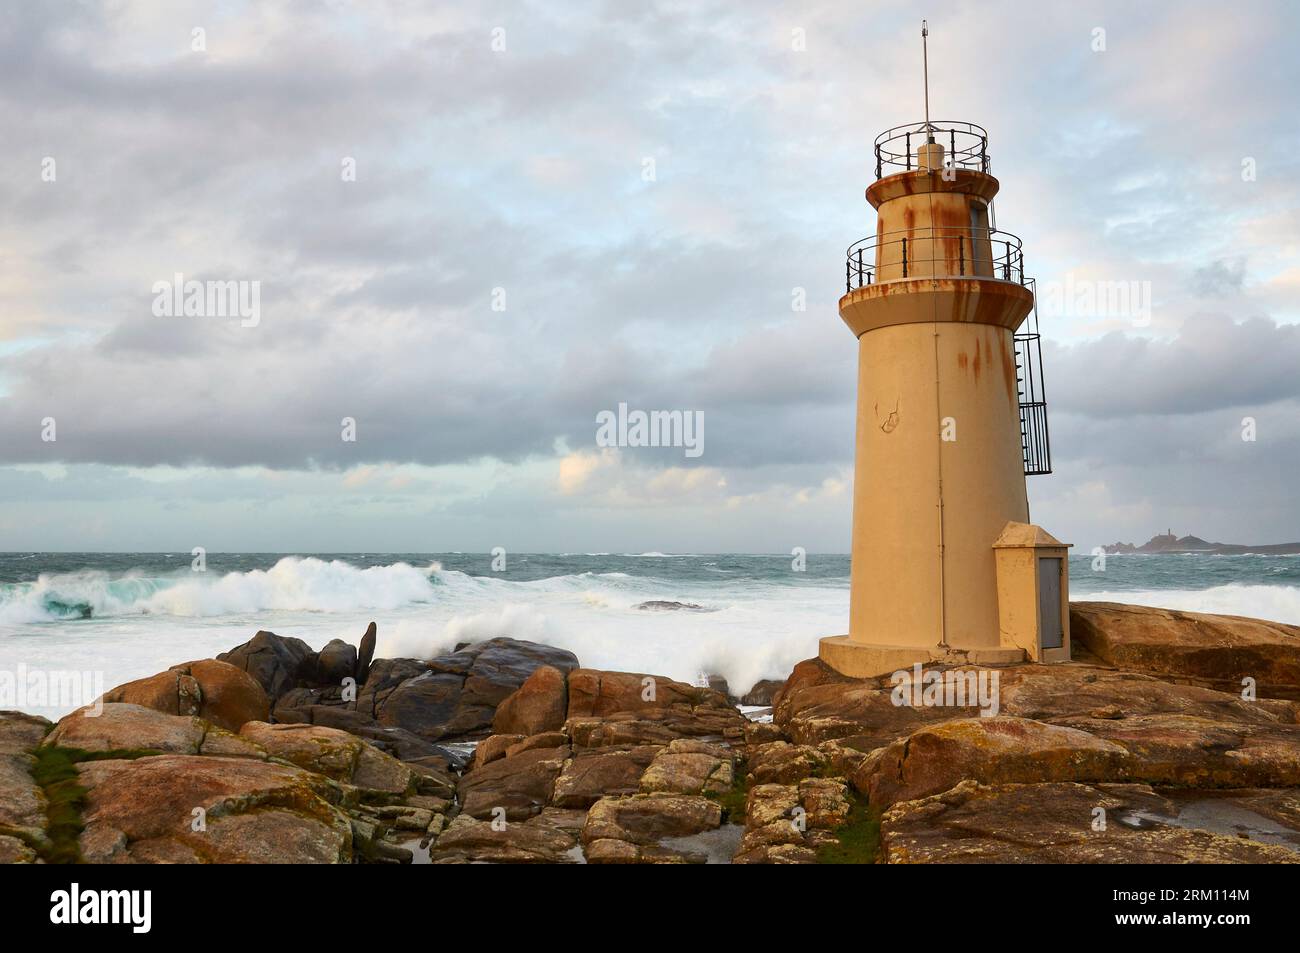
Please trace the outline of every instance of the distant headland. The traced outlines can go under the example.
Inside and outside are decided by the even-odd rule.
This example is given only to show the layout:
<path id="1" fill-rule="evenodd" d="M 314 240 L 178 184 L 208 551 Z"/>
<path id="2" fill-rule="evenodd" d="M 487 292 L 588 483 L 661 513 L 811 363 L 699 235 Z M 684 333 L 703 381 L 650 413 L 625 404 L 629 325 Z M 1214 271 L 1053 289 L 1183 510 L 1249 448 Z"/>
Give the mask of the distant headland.
<path id="1" fill-rule="evenodd" d="M 1165 534 L 1158 534 L 1139 547 L 1131 543 L 1117 542 L 1104 547 L 1106 554 L 1194 554 L 1227 555 L 1258 554 L 1263 555 L 1289 555 L 1300 554 L 1300 542 L 1258 545 L 1250 545 L 1210 542 L 1193 535 L 1178 537 L 1170 530 Z"/>

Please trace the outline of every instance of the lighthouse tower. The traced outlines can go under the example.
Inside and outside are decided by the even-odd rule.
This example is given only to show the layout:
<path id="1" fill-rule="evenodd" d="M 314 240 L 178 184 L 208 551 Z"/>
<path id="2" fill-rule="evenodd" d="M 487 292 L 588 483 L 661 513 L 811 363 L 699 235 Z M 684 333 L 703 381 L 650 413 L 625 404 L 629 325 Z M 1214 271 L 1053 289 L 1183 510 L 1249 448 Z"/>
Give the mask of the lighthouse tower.
<path id="1" fill-rule="evenodd" d="M 976 124 L 928 120 L 924 122 L 888 130 L 875 140 L 876 180 L 865 192 L 878 217 L 874 236 L 849 247 L 840 315 L 857 339 L 859 360 L 849 633 L 821 640 L 821 659 L 845 674 L 857 677 L 881 674 L 931 660 L 995 663 L 1069 658 L 1067 548 L 1029 520 L 1025 475 L 1051 472 L 1033 282 L 1025 275 L 1021 240 L 994 227 L 993 201 L 1000 183 L 989 173 L 988 133 Z"/>

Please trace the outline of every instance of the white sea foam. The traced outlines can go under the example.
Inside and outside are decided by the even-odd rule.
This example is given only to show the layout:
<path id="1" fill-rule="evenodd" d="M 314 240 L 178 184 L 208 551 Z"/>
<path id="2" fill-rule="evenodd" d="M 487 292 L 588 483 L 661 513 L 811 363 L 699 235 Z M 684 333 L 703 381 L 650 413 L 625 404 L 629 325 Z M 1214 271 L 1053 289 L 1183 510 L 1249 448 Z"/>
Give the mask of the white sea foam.
<path id="1" fill-rule="evenodd" d="M 721 674 L 739 694 L 762 678 L 786 676 L 796 662 L 816 655 L 818 638 L 847 631 L 848 582 L 772 579 L 682 581 L 662 576 L 583 572 L 525 581 L 399 563 L 362 569 L 343 561 L 293 557 L 280 560 L 269 570 L 203 575 L 186 572 L 156 578 L 88 572 L 42 576 L 37 582 L 7 587 L 0 596 L 0 667 L 66 667 L 102 671 L 107 686 L 144 676 L 186 660 L 212 656 L 247 640 L 259 627 L 301 639 L 318 648 L 334 637 L 356 643 L 369 620 L 378 622 L 380 657 L 427 657 L 451 650 L 458 643 L 504 635 L 571 649 L 586 667 L 643 672 L 692 682 L 704 673 Z M 1075 599 L 1113 601 L 1262 618 L 1300 624 L 1300 587 L 1231 584 L 1205 589 L 1074 592 Z M 700 604 L 711 611 L 642 612 L 635 606 L 649 600 Z M 90 619 L 68 615 L 78 606 L 90 607 Z"/>
<path id="2" fill-rule="evenodd" d="M 1198 590 L 1174 589 L 1152 590 L 1106 590 L 1084 593 L 1072 591 L 1072 597 L 1077 600 L 1118 602 L 1188 611 L 1243 616 L 1300 625 L 1300 588 L 1292 586 L 1229 584 Z"/>
<path id="3" fill-rule="evenodd" d="M 457 643 L 506 636 L 568 648 L 589 667 L 645 672 L 693 682 L 703 673 L 721 674 L 741 693 L 764 677 L 784 677 L 796 662 L 816 654 L 817 638 L 846 630 L 848 592 L 841 584 L 791 586 L 777 582 L 739 586 L 678 582 L 623 573 L 577 573 L 523 582 L 401 563 L 361 569 L 344 562 L 295 557 L 282 559 L 269 570 L 231 573 L 207 578 L 186 572 L 156 579 L 79 573 L 45 576 L 36 583 L 11 588 L 0 607 L 0 668 L 18 662 L 48 667 L 74 656 L 79 667 L 103 671 L 108 686 L 147 675 L 183 661 L 215 655 L 247 640 L 259 627 L 301 639 L 318 648 L 334 637 L 356 643 L 370 619 L 377 621 L 379 657 L 427 657 L 451 650 Z M 644 612 L 634 607 L 647 599 L 707 605 L 711 612 Z M 91 618 L 75 618 L 51 608 L 51 604 L 89 606 Z"/>

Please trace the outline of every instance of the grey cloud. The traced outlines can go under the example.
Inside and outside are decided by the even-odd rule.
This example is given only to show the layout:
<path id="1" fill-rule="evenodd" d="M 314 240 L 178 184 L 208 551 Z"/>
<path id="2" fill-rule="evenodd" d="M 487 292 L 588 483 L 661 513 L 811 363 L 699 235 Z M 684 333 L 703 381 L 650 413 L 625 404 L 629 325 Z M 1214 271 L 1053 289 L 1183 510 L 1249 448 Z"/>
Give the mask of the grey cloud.
<path id="1" fill-rule="evenodd" d="M 1219 409 L 1259 407 L 1300 396 L 1300 326 L 1276 323 L 1266 317 L 1235 321 L 1227 315 L 1202 313 L 1186 318 L 1176 338 L 1154 339 L 1114 332 L 1092 341 L 1047 350 L 1049 397 L 1056 406 L 1077 414 L 1109 419 L 1147 415 L 1172 416 Z"/>
<path id="2" fill-rule="evenodd" d="M 1193 273 L 1194 287 L 1198 292 L 1209 295 L 1219 295 L 1232 291 L 1240 291 L 1243 285 L 1246 269 L 1244 260 L 1226 261 L 1221 259 L 1195 269 Z"/>

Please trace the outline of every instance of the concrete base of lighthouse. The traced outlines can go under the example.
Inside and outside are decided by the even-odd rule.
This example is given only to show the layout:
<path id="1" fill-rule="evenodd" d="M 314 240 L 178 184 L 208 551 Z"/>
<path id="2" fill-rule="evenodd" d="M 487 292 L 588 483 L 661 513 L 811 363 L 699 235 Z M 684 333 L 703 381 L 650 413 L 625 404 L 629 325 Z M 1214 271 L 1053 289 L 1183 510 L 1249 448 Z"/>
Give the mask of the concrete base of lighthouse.
<path id="1" fill-rule="evenodd" d="M 960 648 L 937 646 L 927 649 L 922 647 L 866 643 L 853 641 L 848 635 L 821 638 L 819 648 L 819 658 L 836 671 L 851 678 L 866 678 L 908 669 L 918 663 L 925 664 L 944 663 L 949 664 L 1004 665 L 1020 663 L 1027 660 L 1026 652 L 1021 648 L 993 647 Z"/>

